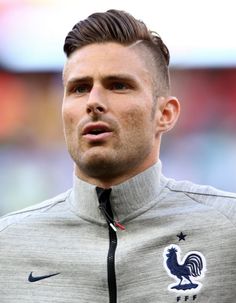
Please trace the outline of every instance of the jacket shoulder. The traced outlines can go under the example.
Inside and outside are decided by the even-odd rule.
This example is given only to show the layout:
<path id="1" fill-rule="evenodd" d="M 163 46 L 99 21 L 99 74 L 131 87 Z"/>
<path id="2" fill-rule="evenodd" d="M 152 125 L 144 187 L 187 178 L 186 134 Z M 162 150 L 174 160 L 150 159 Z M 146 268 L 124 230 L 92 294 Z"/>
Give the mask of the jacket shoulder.
<path id="1" fill-rule="evenodd" d="M 22 209 L 18 211 L 12 212 L 1 217 L 0 220 L 0 232 L 1 232 L 10 226 L 14 224 L 16 224 L 25 219 L 32 216 L 37 215 L 41 213 L 44 213 L 55 207 L 59 204 L 63 202 L 65 202 L 71 191 L 72 190 L 69 190 L 65 192 L 50 199 L 44 201 L 35 205 Z"/>
<path id="2" fill-rule="evenodd" d="M 202 204 L 212 208 L 219 212 L 226 217 L 236 226 L 236 194 L 231 192 L 224 191 L 211 186 L 205 185 L 201 185 L 193 183 L 189 181 L 177 181 L 170 178 L 167 186 L 169 190 L 173 193 L 182 193 L 190 199 L 194 200 L 194 201 Z"/>

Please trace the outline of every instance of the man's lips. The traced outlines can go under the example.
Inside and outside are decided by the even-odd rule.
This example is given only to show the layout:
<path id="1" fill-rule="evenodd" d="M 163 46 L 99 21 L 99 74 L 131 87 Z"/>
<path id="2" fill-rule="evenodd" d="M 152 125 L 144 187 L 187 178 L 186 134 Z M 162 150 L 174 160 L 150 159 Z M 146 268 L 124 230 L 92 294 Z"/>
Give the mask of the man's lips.
<path id="1" fill-rule="evenodd" d="M 85 126 L 82 130 L 82 136 L 87 139 L 91 141 L 97 141 L 102 140 L 108 137 L 112 134 L 112 130 L 107 124 L 99 122 L 100 123 L 90 123 Z"/>

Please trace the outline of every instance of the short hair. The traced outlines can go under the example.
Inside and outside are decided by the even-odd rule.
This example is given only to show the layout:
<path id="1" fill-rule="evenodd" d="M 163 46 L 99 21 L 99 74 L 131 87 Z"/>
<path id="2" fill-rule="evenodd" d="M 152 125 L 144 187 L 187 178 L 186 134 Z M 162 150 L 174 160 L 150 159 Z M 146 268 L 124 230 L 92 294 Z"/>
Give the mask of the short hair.
<path id="1" fill-rule="evenodd" d="M 169 65 L 170 57 L 169 50 L 157 33 L 148 29 L 144 22 L 136 19 L 127 12 L 113 9 L 105 12 L 92 14 L 88 18 L 77 23 L 68 34 L 66 37 L 64 45 L 64 51 L 68 59 L 72 53 L 84 46 L 96 43 L 115 42 L 124 45 L 130 45 L 138 41 L 140 41 L 139 45 L 144 45 L 149 51 L 153 58 L 156 65 L 157 73 L 159 76 L 161 82 L 158 86 L 162 93 L 166 93 L 169 89 L 170 85 L 168 65 Z"/>

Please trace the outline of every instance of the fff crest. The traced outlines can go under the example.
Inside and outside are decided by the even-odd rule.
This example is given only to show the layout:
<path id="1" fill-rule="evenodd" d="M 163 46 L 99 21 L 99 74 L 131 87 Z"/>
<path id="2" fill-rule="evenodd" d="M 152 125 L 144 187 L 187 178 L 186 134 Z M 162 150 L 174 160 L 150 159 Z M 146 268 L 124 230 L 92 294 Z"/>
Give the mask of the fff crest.
<path id="1" fill-rule="evenodd" d="M 175 280 L 175 283 L 173 283 L 168 286 L 168 290 L 176 292 L 190 293 L 194 290 L 195 293 L 201 289 L 202 283 L 198 281 L 204 278 L 206 270 L 206 262 L 205 258 L 201 252 L 197 251 L 191 251 L 181 257 L 181 250 L 179 246 L 172 244 L 164 249 L 163 257 L 164 259 L 164 266 L 169 276 Z"/>

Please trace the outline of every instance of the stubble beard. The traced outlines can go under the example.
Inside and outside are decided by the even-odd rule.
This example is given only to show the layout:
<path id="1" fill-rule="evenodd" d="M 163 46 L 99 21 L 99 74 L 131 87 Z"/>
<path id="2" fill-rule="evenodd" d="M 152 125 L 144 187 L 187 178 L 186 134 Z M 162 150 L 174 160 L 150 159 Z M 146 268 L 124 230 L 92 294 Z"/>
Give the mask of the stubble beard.
<path id="1" fill-rule="evenodd" d="M 149 154 L 152 147 L 146 143 L 148 142 L 138 142 L 139 144 L 135 141 L 130 143 L 130 138 L 126 138 L 127 144 L 124 144 L 124 142 L 118 142 L 112 146 L 106 147 L 100 146 L 92 147 L 88 149 L 83 152 L 82 148 L 74 148 L 70 153 L 75 163 L 77 175 L 83 179 L 91 178 L 96 179 L 105 180 L 103 181 L 111 180 L 127 175 L 138 166 L 142 163 Z"/>
<path id="2" fill-rule="evenodd" d="M 112 179 L 122 174 L 126 169 L 126 165 L 124 165 L 125 159 L 119 153 L 120 148 L 119 144 L 114 144 L 112 147 L 98 146 L 91 147 L 84 151 L 80 149 L 76 149 L 76 148 L 72 151 L 70 153 L 75 163 L 77 172 L 81 176 L 97 179 L 104 179 L 102 180 Z"/>
<path id="3" fill-rule="evenodd" d="M 92 178 L 102 179 L 106 179 L 111 178 L 119 173 L 117 157 L 111 152 L 113 151 L 105 152 L 102 147 L 91 147 L 90 150 L 86 151 L 85 153 L 81 153 L 77 154 L 77 157 L 73 159 L 76 165 L 77 169 L 77 171 L 82 175 Z"/>
<path id="4" fill-rule="evenodd" d="M 132 130 L 129 134 L 121 139 L 119 136 L 119 127 L 113 127 L 117 130 L 113 135 L 115 137 L 112 143 L 109 143 L 108 146 L 104 145 L 90 146 L 83 145 L 77 136 L 74 142 L 68 142 L 68 146 L 69 152 L 76 166 L 76 172 L 78 176 L 85 180 L 91 178 L 105 180 L 114 179 L 123 175 L 126 175 L 135 170 L 145 159 L 150 153 L 152 149 L 152 145 L 150 143 L 151 138 L 146 136 L 143 128 L 137 128 L 137 123 L 140 122 L 132 118 L 126 126 Z M 67 138 L 72 138 L 72 134 L 68 134 Z M 151 114 L 151 120 L 154 118 Z"/>

